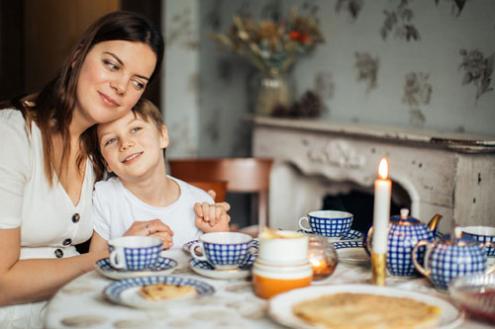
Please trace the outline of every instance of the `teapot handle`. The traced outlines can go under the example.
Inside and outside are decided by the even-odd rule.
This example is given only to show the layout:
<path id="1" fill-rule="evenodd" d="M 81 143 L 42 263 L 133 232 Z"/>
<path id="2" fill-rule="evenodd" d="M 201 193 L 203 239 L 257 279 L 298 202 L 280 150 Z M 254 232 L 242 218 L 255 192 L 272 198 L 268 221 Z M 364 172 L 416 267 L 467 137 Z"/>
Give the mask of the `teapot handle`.
<path id="1" fill-rule="evenodd" d="M 427 261 L 432 250 L 430 242 L 429 242 L 425 240 L 420 240 L 414 247 L 412 251 L 412 258 L 415 268 L 424 276 L 428 278 L 430 278 L 431 270 L 428 266 L 428 262 Z M 426 246 L 426 251 L 424 259 L 424 267 L 420 265 L 417 259 L 418 249 L 418 248 L 422 246 Z"/>
<path id="2" fill-rule="evenodd" d="M 373 235 L 373 227 L 370 227 L 367 234 L 366 240 L 366 244 L 364 245 L 365 251 L 369 254 L 367 255 L 371 255 L 372 247 L 371 239 Z"/>

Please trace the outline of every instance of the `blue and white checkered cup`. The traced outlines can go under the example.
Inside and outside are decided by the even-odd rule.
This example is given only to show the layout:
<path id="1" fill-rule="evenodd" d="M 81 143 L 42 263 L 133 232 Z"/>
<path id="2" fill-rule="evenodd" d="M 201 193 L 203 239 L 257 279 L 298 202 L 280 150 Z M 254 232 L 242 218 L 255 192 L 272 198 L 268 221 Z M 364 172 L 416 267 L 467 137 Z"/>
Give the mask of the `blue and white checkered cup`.
<path id="1" fill-rule="evenodd" d="M 125 236 L 108 241 L 109 251 L 109 260 L 110 264 L 113 268 L 121 270 L 136 271 L 147 269 L 153 266 L 159 259 L 163 243 L 159 238 L 146 236 Z"/>
<path id="2" fill-rule="evenodd" d="M 299 219 L 299 226 L 304 232 L 316 234 L 327 237 L 340 237 L 348 233 L 351 227 L 354 215 L 348 212 L 331 210 L 321 210 L 319 211 L 313 211 L 308 213 L 308 215 Z"/>
<path id="3" fill-rule="evenodd" d="M 485 272 L 487 264 L 487 258 L 486 251 L 481 247 L 479 243 L 473 243 L 462 241 L 443 241 L 429 242 L 424 240 L 417 243 L 412 252 L 412 256 L 413 262 L 417 270 L 431 281 L 438 289 L 447 289 L 449 282 L 455 278 L 471 274 Z M 419 263 L 417 255 L 418 248 L 426 245 L 426 251 L 424 259 L 424 267 Z"/>
<path id="4" fill-rule="evenodd" d="M 215 232 L 203 234 L 198 241 L 190 245 L 190 252 L 193 258 L 202 261 L 206 261 L 212 265 L 215 269 L 222 270 L 229 270 L 238 268 L 243 265 L 253 257 L 258 252 L 257 242 L 249 235 L 243 233 L 233 232 Z"/>
<path id="5" fill-rule="evenodd" d="M 477 241 L 481 243 L 486 245 L 487 257 L 495 257 L 495 227 L 485 226 L 468 226 L 464 227 L 459 227 L 462 232 L 462 238 L 473 241 Z"/>

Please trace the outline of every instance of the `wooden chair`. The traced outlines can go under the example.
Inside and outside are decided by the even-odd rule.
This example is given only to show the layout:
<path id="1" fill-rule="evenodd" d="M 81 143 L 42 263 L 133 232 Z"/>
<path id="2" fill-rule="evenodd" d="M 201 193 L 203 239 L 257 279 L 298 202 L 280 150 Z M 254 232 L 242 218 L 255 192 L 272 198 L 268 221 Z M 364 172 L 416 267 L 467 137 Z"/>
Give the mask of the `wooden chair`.
<path id="1" fill-rule="evenodd" d="M 204 159 L 199 158 L 197 159 L 177 159 L 169 160 L 170 171 L 171 175 L 188 182 L 211 180 L 227 181 L 227 192 L 246 193 L 252 193 L 256 194 L 258 198 L 257 221 L 260 226 L 268 226 L 268 198 L 270 175 L 273 160 L 266 158 L 226 158 Z"/>
<path id="2" fill-rule="evenodd" d="M 208 181 L 205 180 L 201 181 L 186 181 L 190 184 L 203 190 L 207 192 L 212 189 L 216 194 L 215 198 L 215 202 L 224 202 L 227 190 L 227 182 L 225 181 L 218 181 L 214 180 Z"/>

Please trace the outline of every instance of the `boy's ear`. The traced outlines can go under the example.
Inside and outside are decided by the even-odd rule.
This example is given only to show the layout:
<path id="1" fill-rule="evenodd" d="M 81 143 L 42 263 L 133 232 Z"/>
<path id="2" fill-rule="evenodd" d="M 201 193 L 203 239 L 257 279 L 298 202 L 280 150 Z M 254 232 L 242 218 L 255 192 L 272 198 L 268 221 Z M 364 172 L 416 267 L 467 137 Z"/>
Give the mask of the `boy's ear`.
<path id="1" fill-rule="evenodd" d="M 166 126 L 167 125 L 162 125 L 160 131 L 160 147 L 163 149 L 167 148 L 169 144 L 168 130 Z"/>

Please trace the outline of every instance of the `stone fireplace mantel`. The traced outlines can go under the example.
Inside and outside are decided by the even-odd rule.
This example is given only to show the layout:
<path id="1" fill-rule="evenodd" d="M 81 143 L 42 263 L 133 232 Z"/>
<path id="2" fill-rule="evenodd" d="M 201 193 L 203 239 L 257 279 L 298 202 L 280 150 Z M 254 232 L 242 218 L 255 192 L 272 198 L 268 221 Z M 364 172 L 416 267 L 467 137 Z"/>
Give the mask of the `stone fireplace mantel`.
<path id="1" fill-rule="evenodd" d="M 327 194 L 345 193 L 357 188 L 371 192 L 379 161 L 385 155 L 390 161 L 390 172 L 392 180 L 406 190 L 410 198 L 412 215 L 426 221 L 436 213 L 444 215 L 440 228 L 443 232 L 450 232 L 454 225 L 495 225 L 495 204 L 493 197 L 495 193 L 495 136 L 475 136 L 458 133 L 442 133 L 431 131 L 324 121 L 254 117 L 253 156 L 274 158 L 275 162 L 272 172 L 270 190 L 270 226 L 295 230 L 299 218 L 311 210 L 320 209 L 322 198 Z"/>

